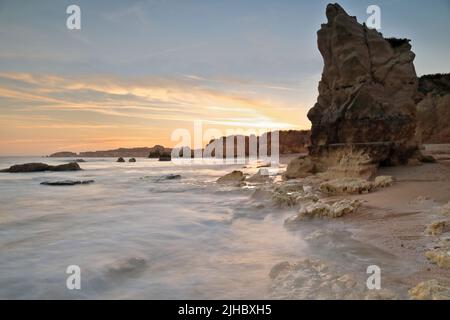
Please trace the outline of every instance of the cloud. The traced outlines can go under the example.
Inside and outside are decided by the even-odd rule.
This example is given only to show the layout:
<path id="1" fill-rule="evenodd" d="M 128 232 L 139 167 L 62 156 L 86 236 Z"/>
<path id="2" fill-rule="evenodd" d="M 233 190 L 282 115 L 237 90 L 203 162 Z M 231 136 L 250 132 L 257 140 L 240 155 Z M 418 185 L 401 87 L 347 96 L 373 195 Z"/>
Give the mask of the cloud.
<path id="1" fill-rule="evenodd" d="M 248 83 L 248 86 L 258 87 L 263 91 L 242 89 L 243 84 L 236 84 L 231 81 L 225 82 L 193 75 L 161 78 L 157 77 L 132 78 L 108 76 L 73 76 L 69 77 L 51 74 L 9 73 L 0 73 L 0 134 L 2 138 L 2 149 L 7 145 L 10 151 L 21 146 L 38 149 L 46 141 L 45 147 L 59 150 L 67 145 L 94 149 L 103 143 L 110 147 L 148 141 L 170 143 L 170 134 L 174 129 L 182 127 L 191 129 L 194 121 L 201 121 L 209 127 L 215 126 L 221 129 L 232 128 L 269 130 L 295 128 L 303 128 L 301 122 L 291 115 L 298 108 L 298 103 L 283 99 L 283 95 L 270 95 L 260 83 Z M 117 137 L 117 131 L 122 133 L 121 140 L 107 137 Z M 96 142 L 87 141 L 86 137 L 92 138 Z M 55 140 L 55 136 L 63 139 Z"/>

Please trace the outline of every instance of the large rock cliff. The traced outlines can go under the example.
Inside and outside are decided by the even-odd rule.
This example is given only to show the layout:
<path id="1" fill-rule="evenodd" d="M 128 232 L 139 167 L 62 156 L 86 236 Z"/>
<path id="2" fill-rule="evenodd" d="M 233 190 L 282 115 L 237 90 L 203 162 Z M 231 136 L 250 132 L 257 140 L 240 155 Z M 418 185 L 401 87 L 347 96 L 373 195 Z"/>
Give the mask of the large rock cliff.
<path id="1" fill-rule="evenodd" d="M 435 74 L 433 75 L 426 75 L 419 78 L 419 91 L 423 96 L 422 100 L 417 104 L 417 129 L 416 131 L 417 139 L 423 143 L 450 143 L 450 74 Z"/>
<path id="2" fill-rule="evenodd" d="M 394 165 L 404 163 L 415 154 L 418 148 L 414 138 L 416 123 L 416 104 L 418 83 L 413 61 L 415 57 L 408 39 L 386 39 L 377 31 L 357 22 L 356 18 L 348 15 L 339 4 L 329 4 L 326 9 L 327 23 L 322 25 L 318 33 L 318 48 L 323 57 L 324 65 L 317 102 L 307 115 L 312 124 L 310 155 L 316 168 L 308 168 L 313 172 L 333 169 L 344 175 L 367 173 L 379 165 Z"/>

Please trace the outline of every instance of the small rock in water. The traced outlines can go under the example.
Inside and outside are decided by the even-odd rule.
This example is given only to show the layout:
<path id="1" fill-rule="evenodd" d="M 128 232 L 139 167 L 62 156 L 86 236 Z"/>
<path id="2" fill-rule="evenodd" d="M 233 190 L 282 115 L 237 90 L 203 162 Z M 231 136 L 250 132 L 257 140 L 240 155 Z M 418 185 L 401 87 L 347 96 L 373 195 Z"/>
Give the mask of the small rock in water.
<path id="1" fill-rule="evenodd" d="M 56 171 L 76 171 L 81 170 L 80 166 L 74 162 L 65 164 L 59 165 L 54 166 L 43 163 L 29 163 L 18 165 L 14 165 L 7 169 L 1 170 L 0 172 L 15 173 L 26 173 L 33 172 Z"/>
<path id="2" fill-rule="evenodd" d="M 121 163 L 125 162 L 124 158 L 120 157 L 119 157 L 116 162 L 120 162 Z"/>
<path id="3" fill-rule="evenodd" d="M 181 175 L 175 174 L 171 174 L 164 176 L 163 179 L 168 180 L 170 180 L 181 179 Z"/>
<path id="4" fill-rule="evenodd" d="M 234 171 L 221 177 L 217 180 L 217 183 L 238 183 L 244 180 L 245 178 L 245 177 L 242 171 Z"/>
<path id="5" fill-rule="evenodd" d="M 135 163 L 136 161 L 136 159 L 134 158 L 130 158 L 129 161 L 131 163 Z"/>
<path id="6" fill-rule="evenodd" d="M 118 276 L 135 276 L 139 274 L 144 271 L 147 266 L 147 260 L 143 258 L 137 258 L 133 257 L 133 258 L 119 260 L 112 264 L 107 268 L 107 272 L 111 275 Z"/>
<path id="7" fill-rule="evenodd" d="M 64 180 L 62 181 L 50 181 L 42 182 L 41 185 L 56 186 L 67 186 L 80 185 L 84 185 L 94 183 L 94 180 L 84 180 L 80 181 L 68 180 Z"/>

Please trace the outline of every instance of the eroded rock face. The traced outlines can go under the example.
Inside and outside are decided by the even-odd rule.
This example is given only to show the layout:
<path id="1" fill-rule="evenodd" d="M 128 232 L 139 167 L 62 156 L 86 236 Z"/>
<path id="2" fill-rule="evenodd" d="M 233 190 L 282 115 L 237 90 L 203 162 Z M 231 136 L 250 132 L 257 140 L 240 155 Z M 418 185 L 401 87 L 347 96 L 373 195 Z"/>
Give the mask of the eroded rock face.
<path id="1" fill-rule="evenodd" d="M 450 143 L 450 74 L 436 74 L 434 75 L 426 75 L 419 78 L 419 92 L 423 95 L 423 99 L 417 104 L 417 128 L 416 133 L 417 139 L 423 143 Z"/>
<path id="2" fill-rule="evenodd" d="M 324 67 L 319 87 L 319 96 L 316 104 L 307 114 L 312 123 L 312 129 L 310 153 L 312 157 L 318 158 L 326 168 L 337 166 L 348 153 L 358 154 L 364 166 L 383 164 L 403 164 L 417 151 L 417 144 L 414 139 L 416 122 L 415 100 L 418 94 L 418 83 L 413 61 L 415 56 L 407 39 L 386 39 L 378 32 L 358 23 L 355 17 L 350 16 L 337 4 L 329 4 L 326 11 L 328 21 L 318 32 L 318 46 L 324 61 Z M 348 176 L 354 168 L 348 165 Z"/>

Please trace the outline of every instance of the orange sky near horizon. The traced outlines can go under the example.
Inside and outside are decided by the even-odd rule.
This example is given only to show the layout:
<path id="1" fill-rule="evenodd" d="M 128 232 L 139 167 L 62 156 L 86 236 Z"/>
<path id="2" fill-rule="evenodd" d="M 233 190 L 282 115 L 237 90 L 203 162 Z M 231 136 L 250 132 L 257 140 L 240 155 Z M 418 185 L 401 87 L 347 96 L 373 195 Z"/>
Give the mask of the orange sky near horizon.
<path id="1" fill-rule="evenodd" d="M 67 78 L 54 75 L 39 75 L 27 73 L 0 73 L 0 97 L 11 107 L 3 111 L 0 121 L 0 155 L 46 155 L 61 151 L 70 151 L 77 152 L 113 149 L 121 147 L 149 147 L 159 144 L 169 147 L 176 145 L 179 141 L 172 141 L 171 136 L 175 129 L 187 129 L 193 134 L 194 121 L 201 121 L 204 130 L 215 129 L 227 136 L 230 130 L 256 130 L 257 134 L 276 129 L 309 129 L 310 124 L 306 117 L 306 112 L 312 105 L 315 93 L 310 95 L 307 103 L 301 104 L 300 91 L 293 87 L 285 87 L 275 84 L 241 82 L 235 79 L 206 79 L 191 75 L 187 75 L 179 78 L 119 78 L 108 76 L 75 77 Z M 215 87 L 219 82 L 220 88 Z M 204 144 L 208 142 L 206 137 Z"/>

